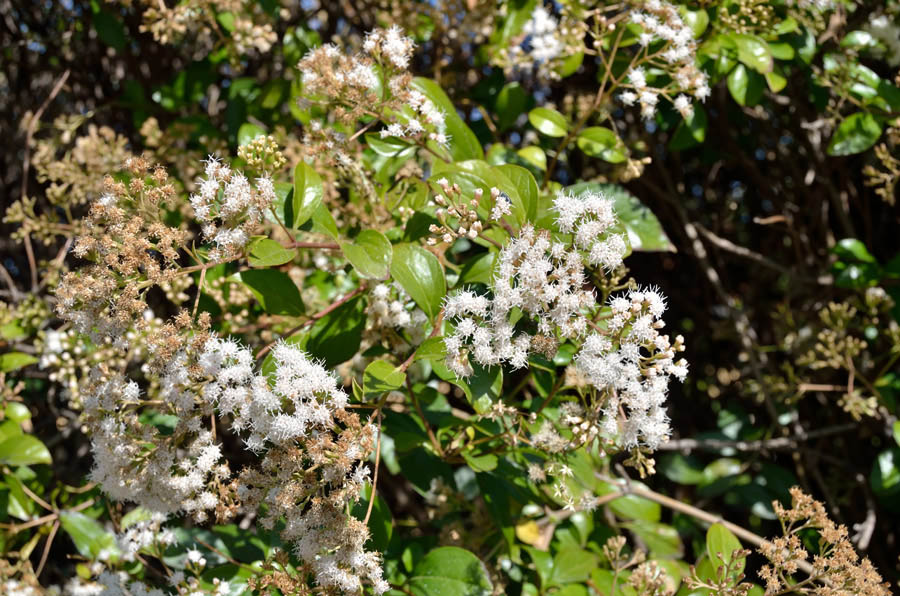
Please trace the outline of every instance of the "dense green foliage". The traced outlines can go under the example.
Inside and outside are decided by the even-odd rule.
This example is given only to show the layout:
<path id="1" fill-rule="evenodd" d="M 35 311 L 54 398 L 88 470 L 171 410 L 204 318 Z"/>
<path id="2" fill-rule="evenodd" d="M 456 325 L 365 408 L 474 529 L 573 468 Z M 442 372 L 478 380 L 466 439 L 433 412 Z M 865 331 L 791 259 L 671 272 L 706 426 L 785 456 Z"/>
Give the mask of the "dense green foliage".
<path id="1" fill-rule="evenodd" d="M 249 1 L 239 0 L 1 3 L 3 176 L 4 213 L 0 250 L 0 584 L 11 594 L 277 593 L 387 593 L 420 596 L 524 595 L 889 594 L 900 577 L 900 256 L 896 184 L 900 168 L 900 4 L 868 2 L 709 0 L 681 3 L 511 0 Z M 619 369 L 600 366 L 612 354 Z"/>

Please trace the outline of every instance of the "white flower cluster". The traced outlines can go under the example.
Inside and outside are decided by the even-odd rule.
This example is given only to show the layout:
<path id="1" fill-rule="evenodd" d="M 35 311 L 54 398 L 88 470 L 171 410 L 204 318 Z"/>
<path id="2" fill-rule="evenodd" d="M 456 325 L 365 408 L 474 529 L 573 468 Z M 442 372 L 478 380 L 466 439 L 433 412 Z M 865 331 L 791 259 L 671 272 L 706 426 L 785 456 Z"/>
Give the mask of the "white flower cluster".
<path id="1" fill-rule="evenodd" d="M 316 584 L 359 593 L 365 579 L 379 594 L 389 589 L 382 577 L 379 555 L 363 548 L 369 534 L 365 524 L 347 515 L 348 508 L 358 499 L 369 474 L 364 462 L 374 448 L 375 426 L 361 423 L 357 415 L 345 410 L 349 399 L 332 374 L 297 348 L 285 343 L 276 344 L 271 353 L 273 368 L 267 375 L 256 369 L 251 351 L 230 339 L 205 335 L 177 351 L 156 381 L 156 399 L 143 401 L 138 384 L 97 366 L 85 402 L 86 420 L 92 436 L 95 461 L 92 476 L 113 499 L 134 502 L 154 513 L 150 519 L 129 527 L 118 540 L 127 560 L 149 545 L 171 543 L 171 533 L 161 528 L 167 514 L 185 513 L 203 523 L 214 509 L 218 517 L 228 517 L 241 508 L 253 511 L 265 503 L 267 513 L 262 523 L 270 529 L 281 519 L 287 523 L 281 536 L 314 571 Z M 233 480 L 218 443 L 204 426 L 214 414 L 229 422 L 228 429 L 244 437 L 248 449 L 263 455 L 258 464 L 246 466 Z M 174 430 L 165 433 L 139 419 L 145 405 L 177 419 Z"/>
<path id="2" fill-rule="evenodd" d="M 681 19 L 676 6 L 662 0 L 647 0 L 643 5 L 643 10 L 634 10 L 630 16 L 630 21 L 643 29 L 638 39 L 641 46 L 646 47 L 661 41 L 663 46 L 654 49 L 653 54 L 659 54 L 663 60 L 651 60 L 649 64 L 660 67 L 669 74 L 673 82 L 669 88 L 659 88 L 648 85 L 645 71 L 642 66 L 635 66 L 628 72 L 629 90 L 620 94 L 620 98 L 625 105 L 640 105 L 642 116 L 648 120 L 655 115 L 660 95 L 667 97 L 677 91 L 685 93 L 672 100 L 675 107 L 686 119 L 694 113 L 688 94 L 703 102 L 711 92 L 706 75 L 698 69 L 694 59 L 696 46 L 692 29 Z"/>
<path id="3" fill-rule="evenodd" d="M 669 435 L 668 419 L 664 407 L 670 376 L 682 381 L 688 372 L 685 360 L 674 361 L 676 353 L 684 349 L 680 335 L 673 343 L 658 331 L 663 327 L 664 299 L 656 290 L 637 290 L 611 300 L 605 327 L 589 333 L 587 315 L 595 314 L 600 306 L 586 286 L 584 263 L 611 271 L 620 267 L 627 248 L 624 236 L 613 231 L 617 223 L 612 202 L 600 193 L 586 192 L 577 197 L 560 191 L 554 201 L 559 231 L 572 237 L 568 243 L 553 241 L 549 231 L 526 227 L 500 251 L 490 298 L 465 290 L 448 298 L 444 310 L 446 318 L 455 323 L 455 332 L 445 337 L 448 368 L 462 378 L 473 373 L 470 359 L 484 367 L 505 364 L 518 368 L 527 365 L 529 354 L 539 352 L 552 358 L 561 340 L 571 339 L 584 341 L 575 359 L 579 371 L 596 392 L 589 408 L 573 402 L 562 406 L 560 423 L 572 432 L 573 439 L 565 439 L 547 422 L 532 437 L 533 444 L 551 453 L 558 453 L 576 444 L 592 441 L 599 436 L 618 437 L 626 449 L 640 445 L 655 448 Z"/>
<path id="4" fill-rule="evenodd" d="M 215 243 L 216 247 L 210 254 L 212 261 L 233 256 L 239 253 L 249 240 L 253 227 L 262 222 L 266 212 L 277 199 L 272 180 L 266 176 L 258 178 L 254 187 L 242 173 L 233 170 L 211 155 L 206 162 L 205 179 L 198 181 L 200 191 L 189 198 L 197 220 L 201 223 L 204 238 Z"/>
<path id="5" fill-rule="evenodd" d="M 426 314 L 413 303 L 408 294 L 396 285 L 379 284 L 372 290 L 367 311 L 368 319 L 373 329 L 390 328 L 402 330 L 409 334 L 413 343 L 419 343 L 424 337 L 424 332 L 428 319 Z"/>
<path id="6" fill-rule="evenodd" d="M 272 385 L 264 374 L 254 374 L 252 368 L 253 359 L 250 351 L 231 340 L 210 338 L 198 361 L 205 374 L 214 379 L 205 385 L 204 398 L 215 404 L 220 414 L 232 416 L 232 429 L 239 432 L 250 431 L 245 443 L 250 450 L 258 452 L 264 449 L 267 443 L 286 444 L 305 437 L 316 429 L 329 428 L 333 423 L 334 412 L 345 408 L 349 396 L 337 385 L 337 379 L 320 365 L 312 361 L 300 350 L 286 343 L 276 344 L 272 351 L 275 368 Z"/>
<path id="7" fill-rule="evenodd" d="M 556 221 L 561 233 L 574 233 L 574 245 L 588 254 L 588 263 L 593 266 L 603 267 L 608 271 L 614 270 L 621 265 L 627 251 L 627 245 L 623 234 L 612 233 L 611 229 L 618 222 L 613 207 L 613 202 L 600 193 L 591 191 L 575 196 L 560 192 L 554 200 L 554 209 L 558 215 Z"/>
<path id="8" fill-rule="evenodd" d="M 125 561 L 134 561 L 138 553 L 145 549 L 152 547 L 159 547 L 163 550 L 167 546 L 175 543 L 176 539 L 174 532 L 167 528 L 162 528 L 162 524 L 167 520 L 168 515 L 158 512 L 150 512 L 148 519 L 142 519 L 130 525 L 120 534 L 115 537 Z"/>
<path id="9" fill-rule="evenodd" d="M 900 26 L 898 26 L 895 15 L 882 14 L 877 16 L 872 16 L 865 28 L 876 40 L 885 47 L 882 53 L 884 60 L 892 67 L 900 66 Z"/>
<path id="10" fill-rule="evenodd" d="M 396 25 L 392 25 L 388 30 L 374 30 L 366 34 L 363 49 L 372 56 L 385 58 L 395 69 L 404 70 L 408 68 L 414 47 L 412 39 L 404 35 L 402 29 Z"/>
<path id="11" fill-rule="evenodd" d="M 529 75 L 534 75 L 543 80 L 552 80 L 560 78 L 553 65 L 564 56 L 566 45 L 564 39 L 564 32 L 559 20 L 544 6 L 542 2 L 538 2 L 529 19 L 523 26 L 521 32 L 523 38 L 521 42 L 507 49 L 504 56 L 509 64 L 511 75 L 518 73 Z"/>
<path id="12" fill-rule="evenodd" d="M 208 431 L 198 431 L 193 439 L 180 446 L 173 441 L 160 440 L 160 433 L 154 426 L 140 423 L 132 407 L 140 404 L 140 393 L 138 385 L 118 374 L 110 375 L 100 366 L 91 372 L 91 385 L 84 398 L 84 407 L 91 433 L 94 461 L 91 477 L 115 500 L 135 502 L 152 511 L 163 513 L 188 512 L 199 522 L 207 520 L 207 511 L 216 507 L 219 498 L 207 488 L 230 475 L 227 466 L 220 464 L 221 450 Z M 174 384 L 173 378 L 183 366 L 179 363 L 173 363 L 162 382 L 164 386 Z M 188 419 L 199 427 L 199 416 Z M 182 392 L 180 396 L 184 399 L 189 394 Z"/>
<path id="13" fill-rule="evenodd" d="M 492 300 L 465 290 L 448 298 L 445 307 L 445 316 L 456 323 L 455 333 L 446 337 L 447 365 L 458 376 L 464 377 L 472 374 L 469 353 L 478 364 L 486 367 L 506 363 L 517 369 L 526 366 L 530 352 L 554 352 L 558 339 L 577 337 L 585 331 L 587 320 L 582 313 L 596 302 L 593 294 L 583 289 L 586 280 L 581 254 L 570 245 L 552 241 L 548 230 L 537 231 L 527 225 L 516 238 L 512 239 L 499 253 L 496 272 L 492 285 L 493 295 Z M 518 309 L 535 321 L 537 336 L 526 331 L 516 332 L 513 313 Z"/>
<path id="14" fill-rule="evenodd" d="M 664 324 L 661 317 L 666 307 L 664 299 L 655 289 L 629 291 L 628 296 L 618 296 L 610 300 L 611 317 L 607 321 L 607 333 L 593 333 L 587 337 L 575 359 L 578 368 L 602 395 L 603 431 L 607 436 L 621 435 L 621 441 L 626 449 L 641 445 L 654 449 L 669 436 L 670 430 L 668 417 L 664 408 L 670 376 L 683 381 L 687 373 L 687 363 L 683 358 L 675 362 L 676 353 L 683 350 L 683 339 L 679 335 L 672 344 L 668 336 L 658 333 Z M 619 419 L 624 411 L 624 420 Z"/>
<path id="15" fill-rule="evenodd" d="M 523 27 L 522 32 L 529 36 L 529 42 L 531 46 L 530 54 L 536 63 L 540 64 L 548 62 L 559 56 L 564 49 L 564 45 L 557 36 L 559 23 L 542 4 L 538 4 L 534 10 L 530 18 Z"/>

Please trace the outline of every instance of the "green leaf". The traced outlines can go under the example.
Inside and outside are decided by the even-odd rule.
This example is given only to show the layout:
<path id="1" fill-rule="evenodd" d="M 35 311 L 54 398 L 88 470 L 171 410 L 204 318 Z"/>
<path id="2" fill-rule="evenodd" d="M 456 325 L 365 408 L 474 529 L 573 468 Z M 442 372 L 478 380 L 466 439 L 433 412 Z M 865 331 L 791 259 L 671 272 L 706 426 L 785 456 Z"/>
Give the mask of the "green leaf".
<path id="1" fill-rule="evenodd" d="M 309 165 L 302 161 L 294 168 L 293 181 L 294 190 L 292 200 L 293 221 L 288 223 L 289 227 L 298 228 L 310 219 L 321 205 L 324 192 L 321 179 L 314 169 Z"/>
<path id="2" fill-rule="evenodd" d="M 601 192 L 608 198 L 613 200 L 615 212 L 621 224 L 626 230 L 632 249 L 636 251 L 662 251 L 675 252 L 675 248 L 669 239 L 655 215 L 635 197 L 622 187 L 614 184 L 581 183 L 565 188 L 567 192 L 577 195 L 588 191 Z"/>
<path id="3" fill-rule="evenodd" d="M 365 135 L 366 143 L 376 154 L 384 157 L 401 159 L 402 160 L 411 157 L 415 152 L 416 146 L 396 137 L 381 138 L 377 133 L 369 133 Z"/>
<path id="4" fill-rule="evenodd" d="M 463 452 L 462 455 L 469 467 L 476 472 L 489 472 L 495 470 L 498 465 L 498 459 L 496 455 L 490 453 L 483 455 L 475 455 L 470 452 Z"/>
<path id="5" fill-rule="evenodd" d="M 273 269 L 244 270 L 233 277 L 244 284 L 251 292 L 266 312 L 278 315 L 298 316 L 303 314 L 305 310 L 299 291 L 293 281 L 286 273 Z"/>
<path id="6" fill-rule="evenodd" d="M 845 118 L 837 128 L 827 148 L 827 154 L 834 156 L 841 156 L 861 153 L 874 145 L 882 134 L 882 126 L 872 114 L 867 112 L 857 112 Z"/>
<path id="7" fill-rule="evenodd" d="M 900 446 L 900 420 L 893 422 L 892 431 L 893 437 L 898 446 Z"/>
<path id="8" fill-rule="evenodd" d="M 495 169 L 507 177 L 515 187 L 522 201 L 526 219 L 533 222 L 537 215 L 539 196 L 539 189 L 536 181 L 532 173 L 522 166 L 511 164 L 505 164 L 503 165 L 495 166 Z"/>
<path id="9" fill-rule="evenodd" d="M 257 125 L 252 123 L 244 123 L 238 128 L 237 141 L 239 146 L 246 145 L 258 137 L 266 134 L 264 129 Z"/>
<path id="10" fill-rule="evenodd" d="M 0 372 L 10 372 L 24 367 L 34 363 L 38 362 L 38 359 L 32 355 L 20 352 L 8 352 L 0 355 Z"/>
<path id="11" fill-rule="evenodd" d="M 556 110 L 544 107 L 538 107 L 531 110 L 528 115 L 529 122 L 539 131 L 547 136 L 556 137 L 564 137 L 568 131 L 568 125 L 564 116 Z"/>
<path id="12" fill-rule="evenodd" d="M 429 79 L 416 76 L 410 86 L 422 93 L 438 108 L 444 111 L 446 131 L 450 138 L 450 153 L 454 160 L 458 161 L 470 159 L 484 159 L 483 147 L 473 132 L 458 115 L 454 106 L 449 98 L 437 83 Z"/>
<path id="13" fill-rule="evenodd" d="M 5 410 L 5 416 L 7 420 L 12 421 L 16 423 L 20 423 L 31 418 L 31 412 L 25 404 L 18 402 L 9 402 Z"/>
<path id="14" fill-rule="evenodd" d="M 103 528 L 100 523 L 80 512 L 62 511 L 59 515 L 61 526 L 70 536 L 79 552 L 83 556 L 93 560 L 110 558 L 117 559 L 121 554 L 117 546 L 115 536 Z"/>
<path id="15" fill-rule="evenodd" d="M 747 66 L 762 74 L 766 73 L 771 71 L 774 65 L 773 56 L 768 44 L 761 38 L 755 35 L 737 34 L 730 35 L 737 47 L 738 53 L 738 59 Z"/>
<path id="16" fill-rule="evenodd" d="M 417 596 L 490 596 L 493 589 L 488 572 L 483 563 L 472 553 L 464 549 L 451 546 L 437 548 L 429 552 L 415 567 L 407 585 L 411 593 Z"/>
<path id="17" fill-rule="evenodd" d="M 412 298 L 416 303 L 432 320 L 440 310 L 446 293 L 446 282 L 443 269 L 438 260 L 433 254 L 417 245 L 411 244 L 399 244 L 394 247 L 391 265 L 391 275 Z"/>
<path id="18" fill-rule="evenodd" d="M 279 243 L 266 237 L 260 237 L 253 240 L 249 246 L 249 262 L 252 267 L 272 267 L 281 265 L 292 261 L 297 255 L 297 249 L 288 249 L 284 247 Z"/>
<path id="19" fill-rule="evenodd" d="M 868 250 L 863 242 L 855 238 L 844 238 L 837 243 L 831 252 L 844 261 L 857 261 L 865 263 L 877 263 L 876 259 Z"/>
<path id="20" fill-rule="evenodd" d="M 345 256 L 360 276 L 367 279 L 383 280 L 389 277 L 393 250 L 391 244 L 383 234 L 375 230 L 364 230 L 351 242 L 341 242 L 341 248 Z"/>
<path id="21" fill-rule="evenodd" d="M 96 0 L 91 0 L 92 18 L 92 24 L 97 33 L 98 38 L 105 44 L 120 52 L 125 49 L 128 40 L 125 28 L 118 18 L 109 12 L 100 8 L 100 3 Z"/>
<path id="22" fill-rule="evenodd" d="M 658 522 L 661 517 L 661 508 L 659 504 L 644 498 L 633 495 L 625 495 L 610 502 L 609 508 L 620 517 L 626 519 L 639 520 L 651 522 Z"/>
<path id="23" fill-rule="evenodd" d="M 356 297 L 343 304 L 314 323 L 309 332 L 306 348 L 311 355 L 324 360 L 326 368 L 331 368 L 354 357 L 359 349 L 366 319 L 363 301 L 361 297 Z"/>
<path id="24" fill-rule="evenodd" d="M 368 397 L 373 397 L 377 398 L 388 392 L 393 391 L 401 387 L 405 381 L 406 375 L 403 371 L 386 360 L 377 360 L 370 363 L 366 368 L 363 375 L 363 388 L 364 394 Z"/>
<path id="25" fill-rule="evenodd" d="M 707 28 L 709 23 L 709 17 L 707 11 L 701 8 L 697 10 L 689 10 L 685 5 L 679 5 L 678 8 L 684 22 L 692 31 L 695 39 L 699 38 Z"/>
<path id="26" fill-rule="evenodd" d="M 519 116 L 526 110 L 529 98 L 527 93 L 521 85 L 517 82 L 512 82 L 505 85 L 500 91 L 496 100 L 495 111 L 497 115 L 497 126 L 502 131 L 506 130 L 514 124 Z"/>
<path id="27" fill-rule="evenodd" d="M 476 256 L 465 262 L 462 266 L 456 287 L 463 287 L 468 284 L 481 283 L 489 286 L 493 278 L 493 271 L 496 253 L 492 251 Z"/>
<path id="28" fill-rule="evenodd" d="M 743 106 L 752 106 L 757 104 L 761 98 L 764 90 L 764 77 L 746 67 L 742 64 L 738 64 L 729 74 L 727 78 L 727 85 L 730 93 L 736 102 Z"/>
<path id="29" fill-rule="evenodd" d="M 872 472 L 870 476 L 870 484 L 874 493 L 885 501 L 897 499 L 900 494 L 900 448 L 896 447 L 892 447 L 879 453 L 873 465 Z"/>
<path id="30" fill-rule="evenodd" d="M 545 152 L 540 147 L 531 145 L 523 148 L 517 151 L 516 154 L 530 164 L 542 171 L 546 171 L 547 167 L 547 161 Z"/>
<path id="31" fill-rule="evenodd" d="M 52 463 L 51 455 L 47 448 L 40 440 L 33 436 L 24 434 L 5 439 L 0 445 L 0 463 L 17 466 L 37 464 L 48 464 Z"/>
<path id="32" fill-rule="evenodd" d="M 556 584 L 564 584 L 578 582 L 583 582 L 589 578 L 591 571 L 597 567 L 598 563 L 597 556 L 590 552 L 576 547 L 568 547 L 560 550 L 554 557 L 551 581 Z"/>
<path id="33" fill-rule="evenodd" d="M 579 148 L 585 153 L 590 156 L 600 158 L 610 163 L 620 163 L 626 160 L 626 150 L 624 145 L 615 132 L 608 128 L 602 127 L 589 127 L 582 130 L 578 135 L 576 141 Z"/>
<path id="34" fill-rule="evenodd" d="M 730 530 L 720 523 L 714 523 L 708 530 L 706 536 L 706 546 L 708 555 L 713 567 L 717 569 L 734 561 L 732 555 L 734 551 L 742 548 L 740 541 Z M 745 559 L 741 558 L 734 568 L 738 574 L 743 571 L 745 564 Z"/>
<path id="35" fill-rule="evenodd" d="M 673 150 L 677 151 L 686 149 L 704 143 L 708 124 L 707 115 L 704 108 L 697 103 L 693 108 L 692 114 L 680 122 L 670 142 L 669 147 Z"/>
<path id="36" fill-rule="evenodd" d="M 628 522 L 627 527 L 646 544 L 652 556 L 656 558 L 667 559 L 677 559 L 682 557 L 684 553 L 684 548 L 678 531 L 670 525 L 642 520 L 637 520 L 632 522 Z"/>
<path id="37" fill-rule="evenodd" d="M 326 204 L 322 202 L 316 208 L 309 223 L 312 232 L 325 234 L 335 240 L 339 240 L 339 234 L 336 223 L 331 213 Z"/>

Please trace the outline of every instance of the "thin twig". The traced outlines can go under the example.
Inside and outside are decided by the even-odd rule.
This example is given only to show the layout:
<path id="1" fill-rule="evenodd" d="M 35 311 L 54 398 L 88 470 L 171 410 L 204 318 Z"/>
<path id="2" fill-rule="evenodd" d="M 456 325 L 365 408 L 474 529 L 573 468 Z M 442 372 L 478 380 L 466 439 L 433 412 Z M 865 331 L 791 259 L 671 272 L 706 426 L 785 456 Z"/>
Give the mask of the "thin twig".
<path id="1" fill-rule="evenodd" d="M 844 424 L 810 431 L 798 435 L 750 441 L 713 439 L 683 439 L 673 440 L 659 445 L 658 449 L 668 451 L 688 451 L 696 450 L 715 451 L 728 448 L 738 451 L 785 450 L 795 449 L 801 443 L 812 439 L 852 431 L 858 427 L 853 424 Z"/>
<path id="2" fill-rule="evenodd" d="M 376 496 L 376 490 L 379 472 L 381 444 L 382 414 L 381 407 L 377 411 L 377 420 L 378 418 L 377 429 L 378 436 L 376 445 L 375 464 L 371 489 L 371 494 L 366 514 L 362 524 L 367 525 L 370 518 Z"/>
<path id="3" fill-rule="evenodd" d="M 34 133 L 38 123 L 44 112 L 53 100 L 59 93 L 71 73 L 71 69 L 67 69 L 57 81 L 48 96 L 29 121 L 26 131 L 22 176 L 22 180 L 20 197 L 24 199 L 27 194 L 28 178 L 30 167 L 30 148 Z M 32 291 L 35 291 L 38 286 L 37 267 L 30 235 L 25 232 L 24 243 L 31 273 Z"/>
<path id="4" fill-rule="evenodd" d="M 307 320 L 291 329 L 278 339 L 272 341 L 262 348 L 257 354 L 256 359 L 258 360 L 264 357 L 274 346 L 279 341 L 291 336 L 305 327 L 322 318 L 360 293 L 365 289 L 365 285 L 360 285 L 355 289 L 342 297 L 321 311 L 313 315 Z"/>
<path id="5" fill-rule="evenodd" d="M 39 564 L 35 572 L 35 577 L 39 578 L 42 572 L 48 557 L 51 545 L 60 526 L 60 521 L 57 519 L 54 523 L 48 536 L 45 544 Z"/>

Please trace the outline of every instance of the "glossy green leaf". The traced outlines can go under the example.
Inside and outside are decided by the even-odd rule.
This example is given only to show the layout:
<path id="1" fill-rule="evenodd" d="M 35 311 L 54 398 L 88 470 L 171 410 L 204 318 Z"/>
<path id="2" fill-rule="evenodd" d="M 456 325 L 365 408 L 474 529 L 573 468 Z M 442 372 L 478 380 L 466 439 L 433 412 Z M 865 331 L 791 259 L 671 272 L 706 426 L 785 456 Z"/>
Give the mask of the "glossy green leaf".
<path id="1" fill-rule="evenodd" d="M 627 159 L 626 150 L 624 144 L 614 131 L 608 128 L 602 127 L 589 127 L 582 130 L 578 135 L 576 139 L 576 143 L 581 150 L 588 155 L 600 158 L 610 163 L 621 163 Z"/>
<path id="2" fill-rule="evenodd" d="M 528 115 L 529 122 L 539 131 L 547 136 L 556 137 L 562 137 L 566 135 L 568 131 L 568 125 L 564 116 L 556 110 L 544 107 L 538 107 L 531 110 Z"/>
<path id="3" fill-rule="evenodd" d="M 494 168 L 509 179 L 517 190 L 525 212 L 525 216 L 528 221 L 535 221 L 537 214 L 539 195 L 539 187 L 532 173 L 525 168 L 514 164 L 506 164 L 498 166 Z"/>
<path id="4" fill-rule="evenodd" d="M 275 267 L 292 261 L 297 255 L 297 249 L 287 249 L 279 243 L 269 238 L 261 237 L 253 240 L 249 246 L 249 256 L 248 260 L 251 266 L 256 267 Z"/>
<path id="5" fill-rule="evenodd" d="M 598 566 L 598 559 L 595 554 L 577 547 L 569 547 L 560 550 L 554 557 L 553 570 L 551 574 L 551 582 L 558 584 L 564 584 L 576 582 L 582 582 L 588 579 L 592 570 Z"/>
<path id="6" fill-rule="evenodd" d="M 97 37 L 105 44 L 120 52 L 125 49 L 128 42 L 128 38 L 126 30 L 124 26 L 118 18 L 108 11 L 102 8 L 98 0 L 91 0 L 92 18 L 92 25 L 97 33 Z"/>
<path id="7" fill-rule="evenodd" d="M 258 137 L 266 134 L 264 129 L 257 125 L 252 123 L 243 123 L 238 130 L 237 139 L 239 146 L 246 145 Z"/>
<path id="8" fill-rule="evenodd" d="M 406 377 L 405 373 L 391 363 L 385 360 L 376 360 L 367 365 L 363 375 L 363 391 L 366 396 L 377 398 L 388 392 L 393 391 L 402 387 Z"/>
<path id="9" fill-rule="evenodd" d="M 0 445 L 0 463 L 10 465 L 17 466 L 39 464 L 48 464 L 52 462 L 50 453 L 46 446 L 37 438 L 31 435 L 22 434 L 5 439 Z"/>
<path id="10" fill-rule="evenodd" d="M 409 591 L 416 596 L 490 596 L 493 589 L 489 574 L 483 563 L 473 553 L 458 547 L 446 546 L 433 549 L 416 565 L 407 584 Z"/>
<path id="11" fill-rule="evenodd" d="M 121 556 L 114 535 L 108 531 L 97 521 L 80 512 L 63 511 L 58 515 L 62 528 L 72 539 L 81 555 L 93 560 L 110 558 L 114 560 Z"/>
<path id="12" fill-rule="evenodd" d="M 684 22 L 692 31 L 696 40 L 707 30 L 709 22 L 709 14 L 702 8 L 695 10 L 691 10 L 683 5 L 679 5 L 678 8 Z"/>
<path id="13" fill-rule="evenodd" d="M 24 367 L 39 361 L 35 356 L 20 352 L 8 352 L 0 355 L 0 372 L 10 372 Z"/>
<path id="14" fill-rule="evenodd" d="M 457 287 L 464 287 L 469 284 L 479 283 L 489 285 L 493 279 L 493 271 L 495 260 L 496 252 L 491 251 L 479 255 L 465 262 L 462 267 L 460 273 L 457 283 Z"/>
<path id="15" fill-rule="evenodd" d="M 527 109 L 529 97 L 527 93 L 520 83 L 516 82 L 512 82 L 505 85 L 500 91 L 497 97 L 495 111 L 497 115 L 497 125 L 500 131 L 504 131 L 513 125 L 521 114 Z"/>
<path id="16" fill-rule="evenodd" d="M 877 263 L 876 259 L 868 250 L 863 242 L 855 238 L 844 238 L 837 242 L 837 244 L 833 247 L 831 252 L 843 261 L 857 261 L 865 263 Z"/>
<path id="17" fill-rule="evenodd" d="M 872 114 L 867 112 L 856 112 L 843 120 L 837 128 L 828 146 L 827 151 L 829 155 L 838 156 L 850 155 L 860 153 L 872 147 L 882 135 L 882 126 Z"/>
<path id="18" fill-rule="evenodd" d="M 886 500 L 894 500 L 900 498 L 900 448 L 896 447 L 892 447 L 879 453 L 873 465 L 870 477 L 870 484 L 874 493 L 879 497 Z"/>
<path id="19" fill-rule="evenodd" d="M 489 472 L 495 470 L 498 464 L 498 460 L 497 456 L 493 454 L 475 455 L 469 452 L 463 452 L 462 455 L 469 467 L 476 472 Z"/>
<path id="20" fill-rule="evenodd" d="M 327 368 L 331 368 L 348 360 L 354 356 L 359 349 L 366 320 L 364 300 L 360 297 L 356 297 L 341 305 L 314 323 L 310 330 L 306 345 L 307 351 L 315 357 L 323 359 Z"/>
<path id="21" fill-rule="evenodd" d="M 305 310 L 298 288 L 293 281 L 286 273 L 273 269 L 258 269 L 245 271 L 235 274 L 234 278 L 244 284 L 251 292 L 265 311 L 271 314 L 297 316 L 304 314 Z"/>
<path id="22" fill-rule="evenodd" d="M 440 310 L 446 291 L 446 282 L 443 270 L 437 258 L 430 252 L 415 244 L 401 244 L 394 247 L 391 265 L 391 275 L 412 298 L 416 303 L 432 320 Z"/>
<path id="23" fill-rule="evenodd" d="M 764 90 L 764 77 L 752 70 L 746 67 L 742 64 L 738 64 L 729 74 L 727 78 L 727 84 L 730 94 L 736 102 L 743 106 L 752 106 L 757 104 L 761 98 Z"/>
<path id="24" fill-rule="evenodd" d="M 738 53 L 738 58 L 742 63 L 756 71 L 763 74 L 771 71 L 774 65 L 773 56 L 771 50 L 766 42 L 761 38 L 755 35 L 739 34 L 733 34 L 731 37 L 737 47 Z"/>
<path id="25" fill-rule="evenodd" d="M 364 230 L 351 242 L 341 242 L 341 248 L 345 256 L 360 276 L 367 279 L 383 280 L 389 277 L 393 252 L 392 245 L 382 233 L 372 229 Z"/>
<path id="26" fill-rule="evenodd" d="M 5 414 L 6 419 L 13 422 L 20 423 L 31 418 L 31 413 L 29 409 L 25 404 L 18 402 L 10 402 L 6 405 Z"/>
<path id="27" fill-rule="evenodd" d="M 547 161 L 545 152 L 539 146 L 527 146 L 517 151 L 517 154 L 530 164 L 542 171 L 546 171 L 547 167 Z"/>
<path id="28" fill-rule="evenodd" d="M 292 199 L 292 205 L 293 221 L 288 224 L 291 228 L 298 228 L 309 220 L 321 205 L 324 191 L 320 177 L 311 166 L 301 161 L 296 166 L 293 173 L 293 183 L 294 189 Z"/>
<path id="29" fill-rule="evenodd" d="M 684 553 L 684 547 L 679 534 L 675 528 L 669 525 L 650 521 L 637 520 L 627 523 L 627 527 L 646 544 L 650 553 L 654 558 L 663 559 L 676 559 L 682 557 Z"/>

